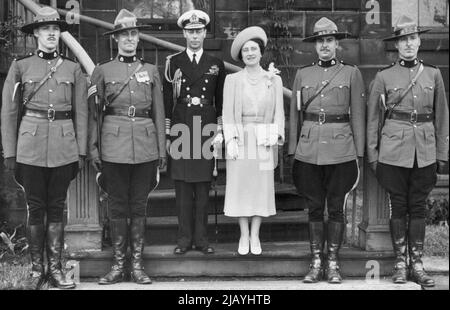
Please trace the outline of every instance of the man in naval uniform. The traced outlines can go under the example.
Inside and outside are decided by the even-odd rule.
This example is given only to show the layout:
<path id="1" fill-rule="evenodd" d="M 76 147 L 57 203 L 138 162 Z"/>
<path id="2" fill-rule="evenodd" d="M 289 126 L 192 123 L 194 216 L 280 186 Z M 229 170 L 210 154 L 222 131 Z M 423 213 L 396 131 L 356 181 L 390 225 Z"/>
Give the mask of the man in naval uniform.
<path id="1" fill-rule="evenodd" d="M 215 251 L 209 244 L 207 236 L 207 229 L 209 198 L 209 192 L 212 178 L 213 164 L 212 153 L 210 149 L 211 142 L 220 144 L 223 139 L 221 131 L 222 98 L 225 75 L 224 62 L 205 53 L 203 49 L 203 42 L 206 36 L 206 26 L 210 20 L 207 14 L 198 10 L 192 10 L 183 14 L 178 20 L 178 26 L 182 28 L 187 44 L 187 50 L 168 57 L 165 70 L 164 95 L 166 118 L 167 150 L 170 155 L 169 168 L 171 176 L 175 183 L 176 197 L 179 225 L 177 243 L 174 254 L 183 254 L 194 246 L 198 250 L 206 254 L 211 254 Z"/>
<path id="2" fill-rule="evenodd" d="M 399 60 L 378 72 L 372 85 L 368 105 L 367 140 L 368 160 L 380 183 L 389 192 L 390 202 L 390 229 L 396 260 L 392 279 L 396 283 L 407 283 L 407 245 L 409 249 L 409 268 L 411 279 L 423 286 L 434 286 L 434 280 L 424 272 L 422 258 L 425 234 L 426 200 L 436 182 L 436 171 L 441 172 L 445 167 L 448 160 L 449 114 L 443 79 L 439 69 L 418 59 L 417 57 L 421 41 L 419 34 L 428 31 L 419 29 L 414 21 L 406 16 L 401 16 L 395 25 L 393 35 L 383 41 L 394 41 Z"/>
<path id="3" fill-rule="evenodd" d="M 290 134 L 288 154 L 294 155 L 293 172 L 294 182 L 308 209 L 309 219 L 310 246 L 312 254 L 312 260 L 309 272 L 303 282 L 312 283 L 321 280 L 323 272 L 323 250 L 325 238 L 327 242 L 327 256 L 326 270 L 328 283 L 340 283 L 342 279 L 339 270 L 338 253 L 342 243 L 346 225 L 345 206 L 349 192 L 355 188 L 359 179 L 359 168 L 357 158 L 363 158 L 365 142 L 365 93 L 363 80 L 359 69 L 355 66 L 346 64 L 336 59 L 336 50 L 339 45 L 339 39 L 349 37 L 347 32 L 338 32 L 336 24 L 324 17 L 315 23 L 313 36 L 305 38 L 304 42 L 314 42 L 319 59 L 317 63 L 299 69 L 294 82 L 290 111 Z M 328 209 L 328 219 L 327 230 L 324 226 L 324 216 L 325 202 Z M 300 117 L 301 123 L 299 129 L 298 122 Z M 327 231 L 326 239 L 323 235 Z"/>
<path id="4" fill-rule="evenodd" d="M 68 24 L 60 19 L 56 9 L 44 7 L 38 10 L 33 22 L 22 27 L 22 32 L 33 35 L 37 40 L 37 51 L 12 63 L 3 88 L 1 119 L 1 129 L 6 169 L 15 170 L 16 179 L 25 189 L 28 210 L 27 231 L 32 264 L 31 287 L 38 288 L 43 284 L 44 278 L 43 253 L 45 244 L 48 264 L 48 281 L 59 288 L 75 288 L 74 282 L 66 278 L 61 263 L 61 255 L 64 243 L 63 217 L 67 190 L 71 181 L 76 176 L 78 169 L 82 168 L 87 149 L 87 122 L 86 79 L 82 72 L 79 64 L 62 56 L 58 52 L 60 34 L 68 29 Z"/>
<path id="5" fill-rule="evenodd" d="M 164 122 L 164 108 L 161 79 L 156 66 L 137 58 L 136 53 L 139 40 L 139 28 L 136 16 L 123 8 L 116 17 L 113 30 L 106 33 L 112 35 L 118 46 L 118 54 L 114 59 L 98 65 L 93 72 L 88 97 L 89 107 L 93 109 L 90 114 L 89 139 L 89 155 L 95 168 L 102 173 L 100 180 L 102 187 L 108 195 L 108 202 L 114 257 L 114 262 L 110 272 L 99 280 L 99 284 L 112 284 L 124 280 L 124 266 L 128 240 L 130 241 L 131 255 L 131 279 L 140 284 L 150 284 L 151 280 L 145 272 L 142 258 L 145 241 L 146 215 L 147 199 L 157 176 L 157 169 L 165 167 L 166 161 Z"/>

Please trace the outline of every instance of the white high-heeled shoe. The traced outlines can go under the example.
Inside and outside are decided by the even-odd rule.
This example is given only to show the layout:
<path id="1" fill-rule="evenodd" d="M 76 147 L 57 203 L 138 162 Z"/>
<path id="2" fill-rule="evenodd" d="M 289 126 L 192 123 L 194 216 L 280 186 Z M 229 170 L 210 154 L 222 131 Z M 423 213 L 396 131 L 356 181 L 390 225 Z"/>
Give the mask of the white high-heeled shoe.
<path id="1" fill-rule="evenodd" d="M 250 238 L 250 250 L 253 255 L 261 255 L 262 251 L 261 244 L 259 238 Z"/>
<path id="2" fill-rule="evenodd" d="M 246 238 L 241 237 L 239 241 L 238 254 L 241 255 L 246 255 L 249 253 L 250 249 L 250 241 L 248 237 Z"/>

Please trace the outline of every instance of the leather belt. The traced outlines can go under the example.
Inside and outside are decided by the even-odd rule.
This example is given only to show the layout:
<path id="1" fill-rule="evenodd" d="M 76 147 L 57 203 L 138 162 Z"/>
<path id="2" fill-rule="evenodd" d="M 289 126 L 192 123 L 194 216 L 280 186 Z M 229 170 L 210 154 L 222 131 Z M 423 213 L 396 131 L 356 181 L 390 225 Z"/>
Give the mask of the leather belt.
<path id="1" fill-rule="evenodd" d="M 147 109 L 137 109 L 133 106 L 131 106 L 127 109 L 120 108 L 106 107 L 105 111 L 105 115 L 124 116 L 126 116 L 130 118 L 140 117 L 145 118 L 151 118 L 151 110 Z"/>
<path id="2" fill-rule="evenodd" d="M 304 115 L 304 120 L 310 121 L 319 122 L 319 124 L 330 123 L 345 123 L 349 122 L 350 118 L 349 114 L 328 114 L 324 112 L 316 113 L 309 113 L 305 112 Z"/>
<path id="3" fill-rule="evenodd" d="M 183 98 L 179 101 L 188 105 L 188 107 L 192 105 L 200 105 L 201 107 L 204 105 L 211 105 L 212 103 L 212 101 L 211 100 L 197 97 L 192 97 L 188 98 Z"/>
<path id="4" fill-rule="evenodd" d="M 67 111 L 57 111 L 52 108 L 50 108 L 47 110 L 41 110 L 26 108 L 24 114 L 22 115 L 43 119 L 47 119 L 50 121 L 57 120 L 72 119 L 72 112 L 71 110 Z"/>
<path id="5" fill-rule="evenodd" d="M 408 121 L 412 123 L 423 122 L 432 122 L 434 119 L 434 113 L 427 113 L 419 114 L 415 111 L 411 112 L 392 111 L 391 115 L 390 115 L 389 119 L 405 121 Z"/>

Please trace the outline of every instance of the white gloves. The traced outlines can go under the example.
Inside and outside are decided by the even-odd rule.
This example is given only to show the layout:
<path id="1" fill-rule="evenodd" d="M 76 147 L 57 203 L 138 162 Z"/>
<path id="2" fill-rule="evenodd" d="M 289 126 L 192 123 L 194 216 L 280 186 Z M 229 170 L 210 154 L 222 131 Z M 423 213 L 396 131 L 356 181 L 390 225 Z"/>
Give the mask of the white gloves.
<path id="1" fill-rule="evenodd" d="M 226 146 L 227 158 L 233 159 L 234 160 L 238 158 L 239 152 L 238 143 L 236 139 L 233 139 L 229 141 Z"/>

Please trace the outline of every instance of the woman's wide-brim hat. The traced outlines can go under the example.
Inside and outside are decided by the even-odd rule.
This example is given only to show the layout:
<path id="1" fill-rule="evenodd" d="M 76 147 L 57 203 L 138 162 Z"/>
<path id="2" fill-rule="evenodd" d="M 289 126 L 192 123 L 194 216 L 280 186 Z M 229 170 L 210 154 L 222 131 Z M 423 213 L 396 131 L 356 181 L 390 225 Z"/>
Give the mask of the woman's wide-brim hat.
<path id="1" fill-rule="evenodd" d="M 235 38 L 232 44 L 231 49 L 231 56 L 235 61 L 239 61 L 239 55 L 241 51 L 243 45 L 247 42 L 253 39 L 260 39 L 263 43 L 265 48 L 267 44 L 268 40 L 266 32 L 262 28 L 258 26 L 253 26 L 246 28 L 239 33 Z"/>
<path id="2" fill-rule="evenodd" d="M 432 29 L 421 29 L 418 27 L 416 22 L 415 22 L 410 18 L 407 16 L 403 15 L 398 18 L 398 19 L 394 27 L 393 26 L 393 31 L 392 36 L 383 39 L 383 41 L 390 41 L 397 40 L 398 38 L 417 33 L 418 34 L 430 31 Z"/>
<path id="3" fill-rule="evenodd" d="M 325 17 L 323 17 L 317 21 L 314 26 L 313 33 L 313 35 L 305 38 L 304 37 L 303 42 L 314 42 L 319 38 L 329 36 L 333 36 L 338 40 L 347 38 L 352 37 L 352 34 L 351 34 L 347 32 L 339 32 L 336 24 L 331 20 Z"/>
<path id="4" fill-rule="evenodd" d="M 117 33 L 122 31 L 134 29 L 142 29 L 149 28 L 152 26 L 146 25 L 138 25 L 137 23 L 137 19 L 136 15 L 129 11 L 125 9 L 122 9 L 118 14 L 115 19 L 114 24 L 114 29 L 104 33 L 103 35 L 109 35 Z"/>
<path id="5" fill-rule="evenodd" d="M 42 26 L 50 24 L 58 25 L 61 32 L 67 31 L 69 27 L 68 23 L 65 20 L 61 20 L 58 12 L 52 7 L 46 6 L 39 8 L 36 14 L 33 19 L 33 22 L 25 25 L 21 27 L 21 31 L 27 34 L 33 34 L 35 29 Z"/>

